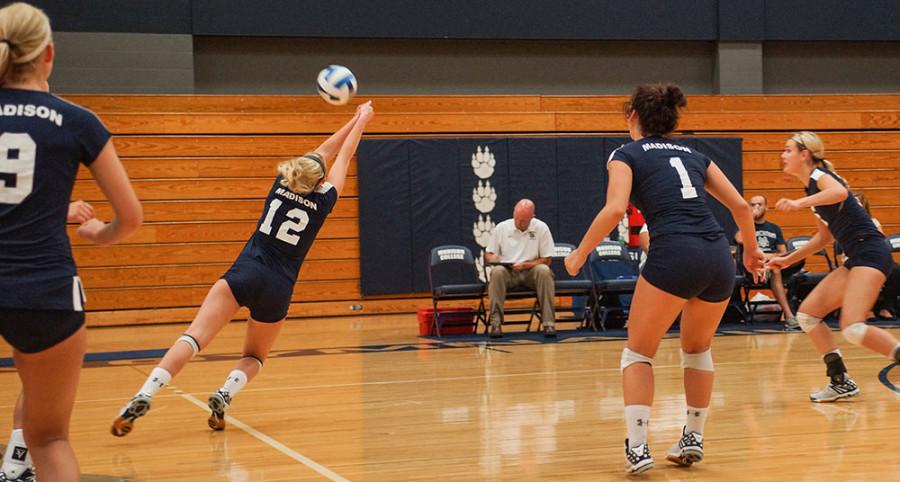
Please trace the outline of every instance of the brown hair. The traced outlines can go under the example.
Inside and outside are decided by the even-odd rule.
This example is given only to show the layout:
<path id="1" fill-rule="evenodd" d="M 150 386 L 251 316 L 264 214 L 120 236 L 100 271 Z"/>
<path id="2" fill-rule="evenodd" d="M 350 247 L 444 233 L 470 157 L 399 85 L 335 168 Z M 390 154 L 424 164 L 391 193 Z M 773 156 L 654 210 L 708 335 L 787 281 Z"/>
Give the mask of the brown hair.
<path id="1" fill-rule="evenodd" d="M 0 9 L 0 83 L 15 82 L 21 82 L 23 76 L 34 69 L 34 62 L 44 51 L 52 40 L 52 36 L 49 19 L 43 11 L 28 4 L 17 2 Z"/>
<path id="2" fill-rule="evenodd" d="M 625 109 L 626 116 L 633 112 L 637 112 L 643 135 L 648 136 L 664 136 L 669 134 L 677 128 L 679 115 L 679 109 L 686 107 L 687 101 L 685 96 L 680 87 L 674 84 L 643 84 L 636 87 Z"/>

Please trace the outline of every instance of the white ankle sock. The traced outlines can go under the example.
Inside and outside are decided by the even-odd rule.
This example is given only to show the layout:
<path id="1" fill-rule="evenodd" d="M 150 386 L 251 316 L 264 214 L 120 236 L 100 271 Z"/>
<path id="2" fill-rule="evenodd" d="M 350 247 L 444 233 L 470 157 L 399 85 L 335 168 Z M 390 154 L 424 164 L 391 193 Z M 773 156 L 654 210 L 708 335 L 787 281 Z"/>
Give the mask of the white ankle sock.
<path id="1" fill-rule="evenodd" d="M 686 432 L 689 433 L 694 432 L 703 435 L 703 431 L 708 412 L 708 408 L 697 408 L 688 406 L 687 409 Z"/>
<path id="2" fill-rule="evenodd" d="M 625 418 L 629 442 L 630 447 L 635 447 L 647 442 L 647 433 L 651 408 L 649 405 L 625 405 Z"/>
<path id="3" fill-rule="evenodd" d="M 29 451 L 26 446 L 22 429 L 14 429 L 11 433 L 8 445 L 3 458 L 2 471 L 6 478 L 12 480 L 17 478 L 26 470 L 33 465 Z"/>
<path id="4" fill-rule="evenodd" d="M 160 367 L 155 367 L 150 374 L 139 392 L 148 396 L 152 397 L 158 390 L 162 388 L 170 382 L 172 377 L 168 371 Z"/>
<path id="5" fill-rule="evenodd" d="M 233 370 L 229 375 L 221 389 L 223 391 L 229 394 L 229 396 L 233 399 L 242 388 L 247 384 L 248 380 L 246 373 L 240 370 Z"/>

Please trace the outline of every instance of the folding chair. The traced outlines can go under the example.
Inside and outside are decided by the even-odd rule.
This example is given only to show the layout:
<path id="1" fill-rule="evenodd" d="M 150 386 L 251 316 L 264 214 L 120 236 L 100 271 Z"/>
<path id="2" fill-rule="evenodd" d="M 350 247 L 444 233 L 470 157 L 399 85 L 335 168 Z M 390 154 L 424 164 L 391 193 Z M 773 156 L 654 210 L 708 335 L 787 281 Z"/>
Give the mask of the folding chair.
<path id="1" fill-rule="evenodd" d="M 474 332 L 479 322 L 486 323 L 484 301 L 485 285 L 479 278 L 472 253 L 467 247 L 456 245 L 443 245 L 431 249 L 429 265 L 429 281 L 432 293 L 433 311 L 432 330 L 437 336 L 441 336 L 441 329 L 444 325 L 444 319 L 447 314 L 440 311 L 437 304 L 441 301 L 450 300 L 478 300 L 479 304 L 475 312 L 475 318 L 471 323 Z M 446 326 L 459 326 L 464 325 L 457 322 Z"/>
<path id="2" fill-rule="evenodd" d="M 563 243 L 555 243 L 551 266 L 555 276 L 555 292 L 557 297 L 564 296 L 579 296 L 590 297 L 593 293 L 593 284 L 586 274 L 585 266 L 574 276 L 569 275 L 565 268 L 564 263 L 565 258 L 575 249 L 574 245 Z M 565 322 L 581 322 L 580 328 L 588 326 L 593 317 L 591 304 L 587 302 L 585 307 L 576 307 L 573 303 L 569 305 L 556 305 L 555 312 L 570 312 L 571 316 L 561 317 L 557 316 L 556 323 Z"/>
<path id="3" fill-rule="evenodd" d="M 542 324 L 543 320 L 541 313 L 541 306 L 536 291 L 525 287 L 517 287 L 513 288 L 508 288 L 505 301 L 523 299 L 533 298 L 534 301 L 529 308 L 505 308 L 500 314 L 502 326 L 513 325 L 526 325 L 526 332 L 530 332 L 533 321 L 536 319 Z M 487 285 L 489 286 L 490 280 L 490 270 L 494 268 L 495 264 L 484 262 L 484 279 L 488 281 Z M 524 320 L 509 320 L 505 319 L 510 315 L 514 316 L 523 315 L 528 315 L 528 318 Z M 491 314 L 486 310 L 485 319 L 485 326 L 484 330 L 486 334 L 489 327 L 489 319 Z"/>
<path id="4" fill-rule="evenodd" d="M 828 272 L 810 272 L 802 269 L 805 263 L 801 262 L 797 264 L 798 270 L 795 274 L 785 281 L 787 288 L 787 298 L 792 310 L 796 312 L 803 300 L 815 287 L 820 282 L 832 271 L 836 268 L 827 252 L 824 248 L 812 255 L 821 256 L 825 259 L 828 268 Z M 791 252 L 804 246 L 810 241 L 811 237 L 807 236 L 797 236 L 786 241 L 788 252 Z"/>
<path id="5" fill-rule="evenodd" d="M 598 323 L 601 330 L 606 330 L 606 322 L 610 315 L 617 314 L 626 318 L 630 308 L 630 303 L 626 307 L 619 298 L 624 295 L 633 295 L 639 274 L 636 263 L 632 260 L 627 251 L 622 245 L 614 241 L 602 241 L 589 255 L 588 262 L 590 267 L 589 271 L 593 287 L 593 315 L 590 321 L 590 327 L 596 331 Z"/>

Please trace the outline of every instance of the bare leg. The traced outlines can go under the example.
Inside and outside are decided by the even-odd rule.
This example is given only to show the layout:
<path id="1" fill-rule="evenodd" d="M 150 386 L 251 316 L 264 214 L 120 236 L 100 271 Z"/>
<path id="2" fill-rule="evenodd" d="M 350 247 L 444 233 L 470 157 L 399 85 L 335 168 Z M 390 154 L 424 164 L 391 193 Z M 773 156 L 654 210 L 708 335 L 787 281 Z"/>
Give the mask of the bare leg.
<path id="1" fill-rule="evenodd" d="M 792 311 L 788 302 L 783 283 L 782 274 L 780 271 L 773 271 L 770 285 L 776 300 L 779 304 L 783 312 L 785 320 L 789 318 L 794 317 L 794 313 Z"/>
<path id="2" fill-rule="evenodd" d="M 886 278 L 884 274 L 877 269 L 863 266 L 851 268 L 846 286 L 840 320 L 842 330 L 855 323 L 865 323 L 867 313 L 872 307 Z M 867 326 L 861 345 L 870 350 L 892 358 L 899 342 L 893 335 L 885 330 L 875 326 Z"/>
<path id="3" fill-rule="evenodd" d="M 818 318 L 823 318 L 829 313 L 840 307 L 844 298 L 843 294 L 846 288 L 849 274 L 849 270 L 841 267 L 833 271 L 820 282 L 805 299 L 799 308 L 798 313 L 803 313 Z M 823 356 L 837 349 L 836 343 L 829 327 L 822 322 L 811 331 L 807 332 L 817 351 Z"/>
<path id="4" fill-rule="evenodd" d="M 692 299 L 686 304 L 681 321 L 681 346 L 683 351 L 691 354 L 702 353 L 710 348 L 712 338 L 727 307 L 729 300 L 713 303 L 708 302 L 698 299 Z M 714 379 L 714 372 L 710 371 L 691 368 L 684 368 L 684 384 L 687 406 L 706 409 L 709 405 Z"/>
<path id="5" fill-rule="evenodd" d="M 240 307 L 225 280 L 220 279 L 212 287 L 203 302 L 197 314 L 185 333 L 193 337 L 198 343 L 200 349 L 206 347 L 224 326 L 228 324 Z M 174 377 L 188 362 L 194 355 L 192 347 L 184 342 L 176 341 L 161 360 L 158 366 L 166 370 Z"/>
<path id="6" fill-rule="evenodd" d="M 23 385 L 23 398 L 22 423 L 25 438 L 41 480 L 67 482 L 80 480 L 78 463 L 69 441 L 69 424 L 87 343 L 86 330 L 82 327 L 66 340 L 42 352 L 30 354 L 14 352 L 15 364 Z"/>
<path id="7" fill-rule="evenodd" d="M 247 325 L 247 331 L 243 351 L 244 358 L 238 361 L 234 369 L 242 371 L 247 374 L 248 382 L 254 378 L 259 372 L 261 368 L 258 363 L 247 355 L 254 357 L 261 362 L 265 362 L 271 349 L 274 344 L 283 325 L 284 320 L 274 323 L 266 323 L 260 322 L 250 319 Z"/>
<path id="8" fill-rule="evenodd" d="M 641 276 L 637 284 L 628 321 L 628 335 L 627 348 L 641 355 L 651 358 L 655 356 L 661 339 L 687 301 L 654 287 Z M 625 405 L 652 405 L 654 394 L 654 382 L 652 365 L 644 363 L 633 363 L 623 370 L 623 392 Z"/>

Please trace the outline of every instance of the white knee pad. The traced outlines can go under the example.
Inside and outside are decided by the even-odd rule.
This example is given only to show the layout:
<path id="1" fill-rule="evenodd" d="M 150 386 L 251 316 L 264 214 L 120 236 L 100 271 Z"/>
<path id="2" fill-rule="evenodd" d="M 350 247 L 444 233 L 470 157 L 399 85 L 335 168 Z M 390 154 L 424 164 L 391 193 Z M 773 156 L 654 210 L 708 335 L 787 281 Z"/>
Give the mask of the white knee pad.
<path id="1" fill-rule="evenodd" d="M 620 367 L 622 371 L 626 368 L 632 364 L 637 363 L 645 363 L 652 366 L 652 358 L 644 356 L 627 348 L 624 348 L 622 353 Z"/>
<path id="2" fill-rule="evenodd" d="M 861 345 L 868 327 L 864 322 L 859 322 L 851 324 L 842 330 L 842 334 L 847 341 L 856 345 Z"/>
<path id="3" fill-rule="evenodd" d="M 698 370 L 710 371 L 710 372 L 714 371 L 714 366 L 711 354 L 711 349 L 706 349 L 708 350 L 698 353 L 688 353 L 681 349 L 681 368 L 690 368 Z"/>
<path id="4" fill-rule="evenodd" d="M 186 343 L 192 348 L 194 356 L 198 354 L 200 350 L 199 344 L 195 338 L 188 334 L 184 334 L 179 337 L 177 341 L 181 341 Z"/>
<path id="5" fill-rule="evenodd" d="M 822 319 L 820 318 L 814 317 L 805 313 L 797 312 L 796 318 L 802 330 L 806 333 L 810 333 L 814 329 L 821 323 Z"/>

